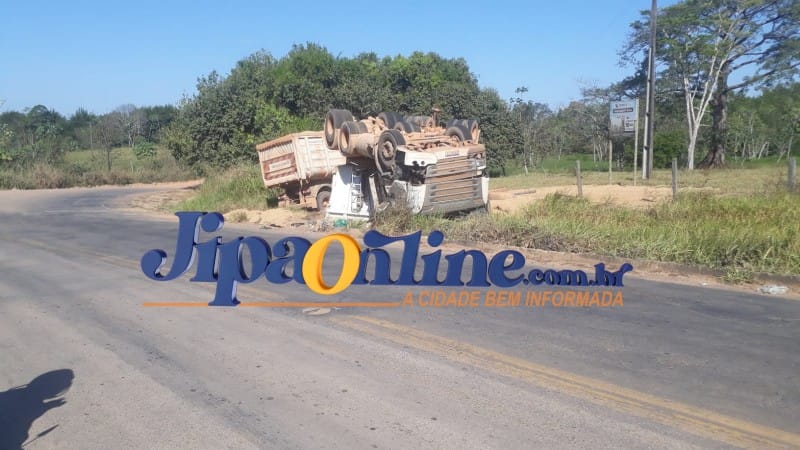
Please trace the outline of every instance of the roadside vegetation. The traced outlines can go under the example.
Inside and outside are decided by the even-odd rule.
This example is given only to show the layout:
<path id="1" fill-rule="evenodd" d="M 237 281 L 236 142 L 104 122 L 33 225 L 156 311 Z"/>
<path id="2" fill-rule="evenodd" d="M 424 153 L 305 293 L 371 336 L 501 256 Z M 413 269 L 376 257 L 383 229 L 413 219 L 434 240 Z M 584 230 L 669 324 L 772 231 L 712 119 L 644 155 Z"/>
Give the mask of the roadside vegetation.
<path id="1" fill-rule="evenodd" d="M 66 153 L 60 163 L 38 163 L 27 167 L 13 168 L 0 168 L 0 189 L 29 189 L 62 188 L 81 186 L 122 185 L 134 183 L 147 183 L 183 180 L 196 178 L 192 171 L 177 163 L 166 149 L 157 149 L 154 155 L 145 159 L 138 159 L 131 148 L 119 148 L 114 150 L 115 156 L 111 170 L 107 169 L 103 156 L 96 151 L 85 150 Z"/>
<path id="2" fill-rule="evenodd" d="M 381 215 L 375 225 L 379 230 L 389 233 L 401 233 L 420 229 L 426 232 L 436 229 L 443 231 L 449 240 L 461 240 L 557 251 L 584 253 L 689 264 L 723 270 L 728 281 L 737 282 L 750 281 L 756 273 L 800 275 L 800 193 L 787 192 L 784 179 L 779 177 L 777 167 L 764 166 L 724 171 L 681 173 L 683 188 L 713 188 L 700 191 L 684 189 L 676 200 L 659 203 L 647 208 L 635 208 L 599 203 L 558 193 L 548 195 L 544 200 L 532 203 L 515 214 L 498 213 L 451 218 L 412 215 L 400 210 L 393 210 Z M 508 186 L 518 189 L 574 184 L 574 176 L 562 172 L 548 175 L 534 174 L 492 180 L 493 187 Z M 668 171 L 657 171 L 647 185 L 667 184 L 670 176 Z M 587 178 L 598 184 L 607 183 L 607 173 L 589 172 Z M 780 164 L 781 171 L 785 178 L 785 166 Z"/>
<path id="3" fill-rule="evenodd" d="M 725 168 L 709 170 L 679 170 L 679 187 L 704 188 L 718 189 L 721 194 L 749 194 L 755 192 L 765 192 L 786 186 L 787 168 L 787 157 L 770 156 L 757 159 L 732 158 Z M 575 160 L 581 161 L 583 183 L 587 185 L 601 185 L 608 184 L 608 161 L 592 161 L 592 155 L 582 154 L 570 154 L 559 159 L 551 158 L 544 160 L 540 166 L 529 171 L 527 175 L 518 167 L 512 167 L 510 171 L 513 175 L 491 178 L 491 189 L 519 189 L 552 186 L 576 185 Z M 641 170 L 638 170 L 636 184 L 640 186 L 671 186 L 671 170 L 656 169 L 649 180 L 641 180 Z M 633 185 L 633 170 L 630 165 L 621 170 L 614 166 L 612 184 Z"/>
<path id="4" fill-rule="evenodd" d="M 132 105 L 123 105 L 111 112 L 98 116 L 81 108 L 68 118 L 42 105 L 37 105 L 23 111 L 11 111 L 0 113 L 0 189 L 15 189 L 59 188 L 142 182 L 174 181 L 193 178 L 196 171 L 185 164 L 178 162 L 167 148 L 160 144 L 164 129 L 177 114 L 177 108 L 169 106 L 144 107 L 138 108 Z"/>
<path id="5" fill-rule="evenodd" d="M 175 205 L 174 210 L 214 211 L 224 213 L 237 209 L 244 209 L 261 210 L 275 205 L 279 191 L 265 188 L 262 180 L 260 170 L 256 164 L 236 166 L 214 175 L 210 175 L 198 189 L 196 195 L 189 199 Z"/>

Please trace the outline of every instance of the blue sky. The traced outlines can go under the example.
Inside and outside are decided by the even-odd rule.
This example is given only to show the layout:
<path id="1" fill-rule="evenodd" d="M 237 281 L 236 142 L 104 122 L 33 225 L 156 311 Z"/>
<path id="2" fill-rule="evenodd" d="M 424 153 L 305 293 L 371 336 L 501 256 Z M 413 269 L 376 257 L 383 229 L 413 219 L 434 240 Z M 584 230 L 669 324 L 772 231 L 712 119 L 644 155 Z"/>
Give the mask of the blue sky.
<path id="1" fill-rule="evenodd" d="M 295 2 L 191 1 L 91 1 L 53 2 L 1 0 L 0 11 L 0 101 L 6 100 L 0 111 L 19 110 L 41 103 L 68 116 L 79 107 L 101 114 L 122 104 L 149 105 L 177 103 L 184 94 L 194 94 L 196 79 L 214 69 L 225 75 L 243 57 L 263 48 L 280 58 L 296 43 L 314 42 L 325 46 L 334 55 L 353 56 L 365 50 L 382 55 L 409 54 L 415 50 L 434 51 L 446 57 L 464 57 L 482 87 L 495 87 L 507 100 L 518 86 L 529 87 L 525 98 L 559 107 L 578 97 L 581 83 L 608 84 L 630 74 L 633 68 L 619 68 L 617 54 L 627 35 L 630 23 L 651 5 L 647 0 L 488 2 L 450 1 Z M 659 7 L 675 2 L 662 0 Z"/>

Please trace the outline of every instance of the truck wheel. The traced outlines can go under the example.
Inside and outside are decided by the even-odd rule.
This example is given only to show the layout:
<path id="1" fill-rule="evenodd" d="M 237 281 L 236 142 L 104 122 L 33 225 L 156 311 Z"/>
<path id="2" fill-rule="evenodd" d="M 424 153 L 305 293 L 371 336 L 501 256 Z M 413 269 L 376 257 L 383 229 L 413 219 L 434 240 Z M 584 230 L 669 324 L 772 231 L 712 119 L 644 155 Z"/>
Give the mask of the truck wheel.
<path id="1" fill-rule="evenodd" d="M 479 133 L 480 133 L 478 121 L 475 119 L 467 119 L 463 121 L 463 125 L 469 132 L 470 139 L 475 143 L 477 143 L 479 138 Z"/>
<path id="2" fill-rule="evenodd" d="M 358 121 L 345 121 L 340 128 L 340 131 L 338 139 L 338 148 L 347 154 L 353 153 L 353 147 L 351 137 L 358 134 L 367 133 L 368 129 L 365 123 Z"/>
<path id="3" fill-rule="evenodd" d="M 465 137 L 470 135 L 468 131 L 462 126 L 457 124 L 449 127 L 446 131 L 446 135 L 449 137 L 454 137 L 461 142 L 465 141 Z"/>
<path id="4" fill-rule="evenodd" d="M 417 132 L 421 131 L 419 125 L 412 122 L 406 121 L 405 120 L 396 123 L 393 129 L 403 132 L 408 133 Z"/>
<path id="5" fill-rule="evenodd" d="M 428 116 L 407 116 L 405 120 L 410 123 L 416 125 L 420 127 L 424 127 L 429 128 L 434 126 L 432 117 Z"/>
<path id="6" fill-rule="evenodd" d="M 405 145 L 405 139 L 402 133 L 397 130 L 385 130 L 380 135 L 377 148 L 377 162 L 383 169 L 388 171 L 394 166 L 397 146 Z"/>
<path id="7" fill-rule="evenodd" d="M 326 211 L 329 205 L 331 193 L 329 189 L 322 189 L 316 194 L 317 209 L 322 212 Z"/>
<path id="8" fill-rule="evenodd" d="M 329 149 L 336 150 L 338 149 L 337 135 L 341 127 L 344 122 L 355 120 L 351 112 L 347 110 L 337 109 L 332 109 L 327 113 L 324 125 L 324 132 L 327 145 Z"/>
<path id="9" fill-rule="evenodd" d="M 401 114 L 394 112 L 383 112 L 378 115 L 378 119 L 380 119 L 384 124 L 386 128 L 393 129 L 397 123 L 403 120 L 403 116 Z"/>

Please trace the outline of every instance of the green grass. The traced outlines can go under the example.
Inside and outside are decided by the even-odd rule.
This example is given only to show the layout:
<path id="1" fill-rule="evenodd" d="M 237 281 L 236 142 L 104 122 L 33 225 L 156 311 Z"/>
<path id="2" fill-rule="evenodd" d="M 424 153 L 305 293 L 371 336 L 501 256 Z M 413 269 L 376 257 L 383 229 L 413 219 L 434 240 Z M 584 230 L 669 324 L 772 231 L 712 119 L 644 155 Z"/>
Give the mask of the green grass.
<path id="1" fill-rule="evenodd" d="M 383 232 L 394 234 L 417 230 L 442 230 L 450 240 L 489 242 L 504 245 L 560 251 L 598 254 L 629 258 L 683 263 L 725 270 L 727 280 L 746 281 L 759 272 L 800 276 L 800 195 L 785 191 L 786 165 L 782 163 L 758 164 L 744 168 L 708 171 L 680 172 L 681 186 L 714 188 L 710 191 L 680 193 L 677 200 L 653 205 L 645 210 L 597 203 L 554 193 L 514 214 L 473 215 L 459 218 L 446 218 L 435 216 L 414 216 L 404 210 L 390 209 L 379 215 L 375 226 Z M 267 197 L 275 198 L 277 192 L 263 188 L 259 168 L 253 164 L 210 176 L 199 189 L 197 196 L 178 205 L 176 209 L 228 212 L 235 209 L 265 209 Z M 550 173 L 537 172 L 491 180 L 491 187 L 525 188 L 553 185 L 568 185 L 574 182 L 573 174 L 556 172 Z M 607 173 L 587 171 L 583 181 L 587 184 L 607 184 Z M 646 185 L 670 185 L 670 171 L 658 170 Z M 632 175 L 615 172 L 615 181 L 632 185 Z"/>
<path id="2" fill-rule="evenodd" d="M 543 201 L 531 205 L 520 215 L 545 235 L 556 237 L 552 240 L 564 249 L 624 257 L 693 264 L 739 273 L 763 272 L 781 274 L 800 274 L 800 211 L 798 195 L 785 192 L 775 192 L 740 196 L 717 196 L 704 193 L 690 193 L 682 195 L 674 202 L 667 202 L 645 210 L 640 210 L 592 204 L 585 200 L 556 195 L 549 196 Z"/>
<path id="3" fill-rule="evenodd" d="M 755 192 L 769 192 L 780 186 L 785 186 L 787 174 L 786 158 L 779 162 L 774 159 L 769 162 L 730 163 L 728 168 L 709 170 L 679 170 L 678 179 L 680 188 L 711 188 L 727 194 L 749 194 Z M 527 175 L 522 174 L 490 179 L 490 189 L 521 189 L 552 186 L 570 185 L 574 186 L 577 182 L 574 170 L 575 159 L 572 155 L 559 162 L 545 161 L 543 167 L 553 167 L 553 170 L 538 168 Z M 636 184 L 647 186 L 671 186 L 671 169 L 655 169 L 650 180 L 641 180 L 641 173 L 637 174 Z M 607 166 L 601 171 L 587 169 L 582 160 L 582 180 L 584 185 L 605 185 L 609 182 Z M 615 170 L 612 174 L 612 184 L 634 185 L 632 169 L 624 171 Z M 591 159 L 591 155 L 582 155 L 582 159 Z"/>
<path id="4" fill-rule="evenodd" d="M 35 164 L 29 167 L 19 168 L 0 165 L 0 189 L 12 189 L 62 188 L 77 186 L 93 186 L 111 184 L 121 185 L 140 182 L 145 183 L 182 180 L 194 178 L 194 173 L 176 162 L 166 149 L 158 149 L 155 157 L 138 160 L 131 148 L 117 148 L 112 151 L 112 169 L 108 170 L 105 152 L 101 150 L 82 150 L 65 153 L 63 161 L 56 164 Z"/>
<path id="5" fill-rule="evenodd" d="M 179 210 L 214 211 L 223 213 L 238 209 L 247 209 L 262 210 L 267 208 L 267 198 L 274 199 L 278 196 L 276 191 L 266 189 L 262 181 L 260 168 L 255 164 L 245 166 L 235 167 L 221 173 L 207 177 L 205 181 L 200 187 L 196 196 L 178 204 L 174 209 Z"/>
<path id="6" fill-rule="evenodd" d="M 101 169 L 107 169 L 107 163 L 105 150 L 79 150 L 68 152 L 64 155 L 64 165 L 75 165 L 87 167 L 98 170 Z M 145 166 L 146 162 L 137 160 L 132 148 L 128 147 L 116 148 L 112 150 L 112 170 L 129 170 Z M 167 151 L 164 149 L 159 149 L 159 157 L 167 156 Z"/>
<path id="7" fill-rule="evenodd" d="M 590 253 L 640 259 L 683 263 L 724 270 L 729 281 L 747 281 L 757 272 L 800 276 L 800 195 L 785 190 L 785 166 L 778 167 L 772 166 L 688 173 L 682 175 L 682 186 L 713 187 L 713 191 L 699 191 L 681 193 L 677 200 L 658 204 L 646 209 L 634 209 L 590 202 L 586 200 L 560 194 L 552 194 L 515 214 L 497 214 L 449 219 L 435 216 L 413 216 L 396 211 L 380 217 L 377 227 L 385 232 L 396 233 L 421 229 L 425 231 L 440 229 L 452 240 L 465 240 L 567 252 Z M 506 187 L 520 188 L 564 184 L 573 178 L 561 174 L 543 175 L 501 179 Z M 659 170 L 649 184 L 668 184 L 670 175 Z M 500 184 L 492 180 L 493 189 Z M 590 175 L 589 180 L 601 181 Z"/>

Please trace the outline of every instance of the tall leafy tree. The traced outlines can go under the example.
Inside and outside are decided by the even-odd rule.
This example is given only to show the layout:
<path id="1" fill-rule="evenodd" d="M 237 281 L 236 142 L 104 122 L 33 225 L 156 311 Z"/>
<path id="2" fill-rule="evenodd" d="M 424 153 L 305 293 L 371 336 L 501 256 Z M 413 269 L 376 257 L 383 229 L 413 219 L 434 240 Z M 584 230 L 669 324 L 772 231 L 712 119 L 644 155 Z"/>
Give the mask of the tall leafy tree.
<path id="1" fill-rule="evenodd" d="M 434 53 L 416 52 L 407 57 L 403 56 L 379 58 L 373 53 L 365 53 L 353 58 L 334 57 L 324 48 L 313 43 L 294 47 L 286 56 L 276 60 L 267 53 L 259 52 L 239 62 L 226 78 L 214 72 L 199 80 L 196 94 L 183 100 L 178 116 L 167 129 L 165 141 L 175 157 L 193 165 L 200 163 L 221 166 L 255 159 L 254 144 L 280 135 L 305 129 L 321 129 L 323 116 L 331 108 L 349 109 L 359 118 L 385 111 L 394 111 L 405 114 L 429 114 L 434 106 L 441 110 L 441 118 L 478 118 L 484 129 L 483 136 L 491 154 L 497 155 L 496 165 L 505 164 L 515 152 L 521 152 L 519 128 L 507 120 L 510 115 L 509 105 L 493 92 L 481 92 L 464 59 L 446 59 Z"/>
<path id="2" fill-rule="evenodd" d="M 78 108 L 68 120 L 65 132 L 76 142 L 79 147 L 91 149 L 94 143 L 94 127 L 98 120 L 97 116 L 82 108 Z"/>
<path id="3" fill-rule="evenodd" d="M 728 101 L 731 94 L 756 87 L 768 85 L 797 76 L 800 63 L 800 3 L 795 0 L 686 0 L 659 11 L 656 57 L 665 66 L 660 75 L 681 92 L 685 100 L 690 149 L 689 164 L 693 164 L 693 150 L 700 127 L 707 112 L 711 113 L 711 136 L 708 152 L 701 164 L 702 167 L 717 167 L 725 164 Z M 645 18 L 632 24 L 633 32 L 627 46 L 627 54 L 641 54 L 647 43 L 649 20 Z"/>

